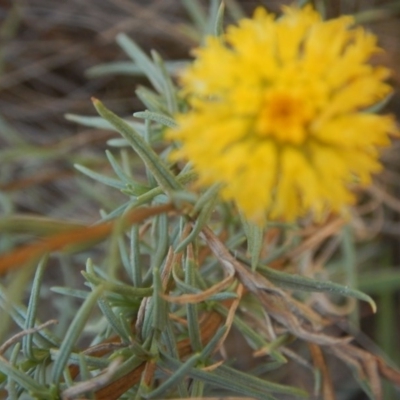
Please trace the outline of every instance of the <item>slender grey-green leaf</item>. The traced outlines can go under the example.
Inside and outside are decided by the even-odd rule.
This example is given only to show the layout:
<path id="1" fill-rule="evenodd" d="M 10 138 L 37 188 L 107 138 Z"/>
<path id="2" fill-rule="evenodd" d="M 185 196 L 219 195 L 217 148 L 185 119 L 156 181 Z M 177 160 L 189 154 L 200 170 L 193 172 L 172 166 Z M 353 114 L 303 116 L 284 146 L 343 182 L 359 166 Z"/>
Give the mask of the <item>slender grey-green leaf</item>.
<path id="1" fill-rule="evenodd" d="M 215 21 L 213 29 L 213 34 L 218 37 L 222 35 L 224 30 L 224 22 L 225 6 L 224 2 L 221 2 L 218 9 L 215 19 Z"/>
<path id="2" fill-rule="evenodd" d="M 181 0 L 181 2 L 186 9 L 188 13 L 192 19 L 200 33 L 202 34 L 206 32 L 207 22 L 207 18 L 206 14 L 203 9 L 200 2 L 197 0 Z"/>
<path id="3" fill-rule="evenodd" d="M 144 75 L 142 70 L 134 63 L 130 61 L 115 61 L 117 62 L 112 62 L 104 64 L 99 64 L 92 67 L 86 70 L 85 73 L 88 77 L 93 78 L 100 77 L 106 75 L 121 75 L 136 76 L 140 76 Z"/>
<path id="4" fill-rule="evenodd" d="M 212 354 L 216 346 L 229 328 L 225 325 L 224 325 L 219 328 L 215 334 L 204 347 L 204 348 L 201 353 L 201 359 L 203 360 L 207 360 Z"/>
<path id="5" fill-rule="evenodd" d="M 83 353 L 79 353 L 78 355 L 79 361 L 79 372 L 81 377 L 81 381 L 86 381 L 92 378 L 85 357 Z"/>
<path id="6" fill-rule="evenodd" d="M 156 66 L 159 70 L 163 78 L 162 82 L 163 86 L 163 94 L 166 100 L 167 107 L 168 111 L 171 115 L 175 114 L 178 110 L 177 97 L 176 93 L 177 91 L 168 72 L 164 62 L 161 57 L 156 51 L 152 51 L 152 55 Z"/>
<path id="7" fill-rule="evenodd" d="M 194 398 L 203 398 L 204 390 L 205 386 L 203 381 L 194 379 L 191 385 L 191 397 Z"/>
<path id="8" fill-rule="evenodd" d="M 351 297 L 368 302 L 375 313 L 376 309 L 376 305 L 373 299 L 363 292 L 329 281 L 321 281 L 295 274 L 289 274 L 266 267 L 259 267 L 259 271 L 276 285 L 282 287 L 293 290 L 298 290 L 316 292 L 326 292 L 339 294 L 339 295 Z"/>
<path id="9" fill-rule="evenodd" d="M 54 364 L 52 372 L 52 382 L 56 385 L 58 385 L 71 352 L 74 346 L 76 341 L 87 323 L 91 311 L 98 298 L 104 290 L 103 286 L 98 286 L 85 300 L 81 307 L 79 309 L 76 315 L 67 331 L 63 342 L 60 347 L 60 352 Z"/>
<path id="10" fill-rule="evenodd" d="M 155 240 L 153 242 L 153 248 L 156 250 L 152 254 L 151 260 L 151 265 L 156 268 L 160 268 L 165 259 L 169 246 L 168 222 L 168 218 L 166 214 L 161 214 L 155 218 L 156 230 L 156 235 L 154 236 Z"/>
<path id="11" fill-rule="evenodd" d="M 126 375 L 133 370 L 142 364 L 143 364 L 144 360 L 143 358 L 139 357 L 135 354 L 121 364 L 117 369 L 114 375 L 113 374 L 114 379 L 117 379 L 122 377 Z"/>
<path id="12" fill-rule="evenodd" d="M 120 181 L 126 184 L 132 184 L 132 183 L 136 184 L 136 182 L 133 182 L 131 177 L 130 177 L 124 172 L 113 155 L 109 150 L 106 150 L 106 154 L 107 158 L 111 165 L 115 173 L 118 177 Z"/>
<path id="13" fill-rule="evenodd" d="M 154 292 L 152 297 L 154 306 L 153 311 L 153 318 L 152 327 L 157 330 L 161 332 L 164 328 L 166 324 L 167 312 L 168 312 L 167 308 L 167 304 L 165 300 L 161 296 L 163 291 L 161 278 L 159 269 L 154 267 L 153 272 L 153 276 Z"/>
<path id="14" fill-rule="evenodd" d="M 99 369 L 103 369 L 108 367 L 110 362 L 108 359 L 104 358 L 96 357 L 92 356 L 84 355 L 87 365 L 93 368 Z M 79 353 L 71 352 L 68 359 L 68 362 L 75 364 L 79 364 L 80 354 L 84 354 L 83 353 Z M 59 349 L 51 349 L 50 352 L 52 359 L 56 359 L 59 357 L 60 351 Z"/>
<path id="15" fill-rule="evenodd" d="M 212 190 L 213 197 L 210 198 L 208 202 L 203 205 L 199 214 L 190 233 L 177 247 L 175 251 L 178 252 L 182 251 L 187 245 L 195 240 L 198 236 L 205 225 L 207 224 L 216 204 L 218 187 L 213 187 L 213 192 Z"/>
<path id="16" fill-rule="evenodd" d="M 163 114 L 168 113 L 168 109 L 164 99 L 159 95 L 153 91 L 147 88 L 142 86 L 138 86 L 138 88 L 134 91 L 137 96 L 149 111 Z"/>
<path id="17" fill-rule="evenodd" d="M 165 126 L 172 128 L 176 128 L 177 126 L 176 122 L 171 118 L 168 116 L 155 112 L 148 111 L 144 111 L 142 112 L 136 112 L 132 115 L 137 118 L 146 119 L 153 121 Z"/>
<path id="18" fill-rule="evenodd" d="M 92 67 L 85 71 L 88 76 L 92 78 L 107 75 L 120 75 L 139 76 L 143 76 L 145 75 L 142 69 L 138 67 L 139 66 L 130 61 L 117 61 L 104 64 L 99 64 Z M 165 61 L 166 70 L 171 74 L 176 74 L 177 70 L 181 69 L 188 64 L 188 60 L 173 60 L 171 61 Z"/>
<path id="19" fill-rule="evenodd" d="M 152 84 L 156 90 L 162 93 L 162 82 L 163 78 L 161 74 L 157 69 L 154 64 L 151 60 L 140 48 L 136 43 L 125 34 L 121 33 L 116 38 L 117 42 L 126 53 L 144 73 Z"/>
<path id="20" fill-rule="evenodd" d="M 290 274 L 264 266 L 258 265 L 258 271 L 261 273 L 277 286 L 293 290 L 298 290 L 314 292 L 328 292 L 350 297 L 351 297 L 368 302 L 375 313 L 376 310 L 376 304 L 372 298 L 366 294 L 358 290 L 329 281 L 322 281 L 295 274 Z M 236 257 L 245 263 L 249 263 L 244 257 L 237 253 Z"/>
<path id="21" fill-rule="evenodd" d="M 129 285 L 121 284 L 114 283 L 101 278 L 91 273 L 87 273 L 86 271 L 82 271 L 82 275 L 91 283 L 95 285 L 104 285 L 107 291 L 117 292 L 122 295 L 133 297 L 139 297 L 139 298 L 152 295 L 153 291 L 153 288 L 134 287 Z"/>
<path id="22" fill-rule="evenodd" d="M 86 167 L 81 165 L 75 164 L 74 167 L 79 171 L 89 177 L 95 180 L 100 182 L 105 185 L 116 188 L 120 190 L 126 188 L 126 185 L 122 182 L 113 178 L 108 177 L 93 171 Z"/>
<path id="23" fill-rule="evenodd" d="M 119 138 L 114 138 L 107 140 L 107 144 L 108 146 L 118 148 L 131 147 L 129 143 L 126 139 L 118 137 Z"/>
<path id="24" fill-rule="evenodd" d="M 164 162 L 144 140 L 142 137 L 123 120 L 105 107 L 100 101 L 96 100 L 94 104 L 100 115 L 111 123 L 120 132 L 122 136 L 126 138 L 137 153 L 142 159 L 157 181 L 160 186 L 167 192 L 171 192 L 173 190 L 180 190 L 182 187 L 176 178 L 172 173 Z"/>
<path id="25" fill-rule="evenodd" d="M 221 366 L 211 372 L 209 372 L 196 368 L 192 368 L 186 371 L 187 376 L 201 380 L 211 385 L 245 395 L 254 397 L 261 400 L 276 400 L 272 393 L 286 394 L 294 396 L 297 398 L 307 398 L 309 393 L 297 388 L 278 384 L 252 376 L 225 366 Z M 171 369 L 179 367 L 179 361 L 172 359 L 163 352 L 161 366 Z"/>
<path id="26" fill-rule="evenodd" d="M 171 376 L 167 379 L 153 391 L 145 396 L 145 397 L 150 399 L 159 397 L 164 396 L 167 390 L 175 386 L 179 382 L 186 378 L 188 372 L 199 360 L 201 356 L 199 353 L 196 353 L 193 355 L 176 369 Z"/>
<path id="27" fill-rule="evenodd" d="M 139 229 L 137 224 L 132 226 L 130 234 L 130 258 L 131 274 L 133 282 L 135 287 L 142 287 L 142 273 L 140 263 Z"/>
<path id="28" fill-rule="evenodd" d="M 34 327 L 36 319 L 38 306 L 40 295 L 40 290 L 42 283 L 45 269 L 47 265 L 48 255 L 45 255 L 40 261 L 37 268 L 33 281 L 27 311 L 24 329 L 28 330 Z M 33 338 L 34 334 L 32 333 L 24 336 L 22 341 L 22 345 L 23 351 L 25 356 L 29 359 L 35 360 L 35 358 L 32 350 Z"/>
<path id="29" fill-rule="evenodd" d="M 8 377 L 7 381 L 7 385 L 8 399 L 11 400 L 18 400 L 19 397 L 17 387 L 17 382 L 16 382 L 10 377 Z M 20 349 L 20 343 L 17 343 L 14 347 L 11 354 L 10 359 L 10 365 L 14 367 L 16 367 L 15 366 L 17 362 Z"/>
<path id="30" fill-rule="evenodd" d="M 166 324 L 165 328 L 162 333 L 163 340 L 166 346 L 166 348 L 168 352 L 173 358 L 178 359 L 179 359 L 179 355 L 177 347 L 177 343 L 175 335 L 172 327 L 172 323 L 170 319 L 168 317 L 166 320 Z"/>
<path id="31" fill-rule="evenodd" d="M 63 287 L 62 287 L 55 286 L 50 288 L 50 290 L 56 293 L 69 296 L 78 298 L 82 299 L 86 299 L 90 292 L 88 291 Z"/>
<path id="32" fill-rule="evenodd" d="M 67 120 L 75 122 L 81 125 L 95 128 L 111 130 L 115 131 L 116 130 L 114 126 L 104 119 L 100 117 L 86 116 L 77 115 L 73 114 L 66 114 L 65 117 Z M 126 121 L 126 123 L 136 130 L 139 134 L 143 134 L 143 123 L 139 122 L 130 121 Z"/>
<path id="33" fill-rule="evenodd" d="M 24 329 L 26 317 L 26 307 L 18 304 L 11 303 L 9 299 L 7 298 L 5 289 L 0 285 L 0 306 L 3 310 L 9 314 L 14 321 L 20 328 Z M 49 331 L 47 329 L 43 329 L 43 330 L 36 332 L 33 339 L 34 343 L 41 347 L 48 348 L 53 347 L 57 347 L 59 343 L 59 339 Z"/>
<path id="34" fill-rule="evenodd" d="M 97 302 L 100 309 L 110 325 L 117 335 L 119 335 L 125 343 L 129 343 L 129 336 L 126 335 L 126 332 L 123 326 L 121 325 L 120 320 L 115 314 L 106 298 L 105 299 L 103 295 L 101 298 L 99 298 Z"/>
<path id="35" fill-rule="evenodd" d="M 209 3 L 208 20 L 206 28 L 206 34 L 209 35 L 215 35 L 217 28 L 217 24 L 218 24 L 217 20 L 218 16 L 218 12 L 220 8 L 221 2 L 221 0 L 211 0 Z"/>
<path id="36" fill-rule="evenodd" d="M 46 394 L 46 390 L 43 386 L 38 383 L 28 375 L 15 366 L 11 365 L 6 359 L 0 356 L 0 372 L 6 375 L 10 380 L 10 378 L 16 382 L 21 386 L 27 391 L 29 392 L 42 393 L 43 397 L 39 397 L 45 399 L 47 398 Z"/>
<path id="37" fill-rule="evenodd" d="M 226 365 L 222 365 L 214 371 L 220 376 L 218 377 L 223 377 L 229 380 L 233 381 L 239 385 L 258 387 L 269 392 L 273 392 L 275 394 L 286 394 L 303 398 L 309 398 L 308 393 L 301 389 L 285 385 L 279 384 L 255 377 Z"/>
<path id="38" fill-rule="evenodd" d="M 264 229 L 260 226 L 253 223 L 249 221 L 243 216 L 241 215 L 242 223 L 247 240 L 247 250 L 251 257 L 251 270 L 255 271 L 260 258 L 260 254 L 262 249 Z"/>
<path id="39" fill-rule="evenodd" d="M 172 328 L 172 324 L 170 319 L 166 317 L 166 322 L 165 329 L 161 332 L 163 342 L 169 354 L 175 359 L 179 359 L 179 355 L 177 347 L 175 335 Z M 178 392 L 181 398 L 188 398 L 189 396 L 188 391 L 184 382 L 179 382 L 177 388 Z"/>
<path id="40" fill-rule="evenodd" d="M 127 209 L 140 206 L 141 205 L 149 203 L 155 198 L 163 194 L 163 190 L 159 187 L 150 190 L 142 195 L 138 196 L 135 200 L 130 200 L 118 207 L 114 210 L 102 218 L 99 222 L 103 222 L 111 220 L 116 218 L 122 215 Z M 197 176 L 196 172 L 192 170 L 187 171 L 183 170 L 177 178 L 180 184 L 184 185 L 194 180 Z M 174 198 L 175 193 L 179 192 L 172 193 L 172 198 Z"/>
<path id="41" fill-rule="evenodd" d="M 118 239 L 119 255 L 122 262 L 123 266 L 130 277 L 132 277 L 131 274 L 131 269 L 129 257 L 124 238 L 123 237 L 119 237 Z"/>
<path id="42" fill-rule="evenodd" d="M 369 113 L 374 114 L 378 113 L 383 110 L 386 106 L 391 100 L 394 94 L 395 93 L 391 93 L 388 95 L 383 99 L 370 107 L 366 108 L 368 109 L 363 110 L 364 113 Z"/>
<path id="43" fill-rule="evenodd" d="M 202 350 L 201 336 L 200 329 L 198 311 L 198 305 L 187 303 L 186 306 L 187 313 L 188 331 L 191 344 L 193 351 L 197 352 Z M 196 266 L 194 260 L 187 256 L 185 266 L 185 283 L 194 286 L 195 284 L 195 270 Z"/>

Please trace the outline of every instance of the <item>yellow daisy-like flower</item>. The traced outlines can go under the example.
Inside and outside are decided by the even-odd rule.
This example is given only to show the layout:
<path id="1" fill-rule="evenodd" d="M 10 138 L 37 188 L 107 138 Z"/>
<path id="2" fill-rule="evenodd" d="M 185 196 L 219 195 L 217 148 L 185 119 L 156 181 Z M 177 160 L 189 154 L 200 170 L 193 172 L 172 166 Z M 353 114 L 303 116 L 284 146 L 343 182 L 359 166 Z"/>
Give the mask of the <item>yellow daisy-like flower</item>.
<path id="1" fill-rule="evenodd" d="M 391 117 L 371 114 L 366 109 L 389 94 L 392 88 L 383 81 L 389 76 L 388 68 L 372 66 L 368 62 L 371 56 L 379 50 L 375 36 L 354 25 L 353 17 L 346 16 L 326 21 L 309 6 L 302 9 L 287 6 L 279 20 L 262 8 L 257 9 L 252 19 L 241 20 L 237 26 L 230 26 L 222 37 L 208 37 L 204 46 L 196 51 L 196 60 L 182 73 L 181 84 L 190 108 L 188 112 L 177 115 L 178 129 L 168 130 L 167 137 L 180 143 L 180 148 L 174 152 L 174 159 L 183 158 L 189 160 L 198 173 L 200 185 L 222 184 L 221 195 L 226 200 L 233 200 L 250 220 L 261 223 L 267 218 L 291 221 L 311 212 L 314 218 L 320 218 L 328 210 L 339 212 L 354 201 L 354 196 L 349 189 L 350 183 L 369 184 L 373 173 L 380 169 L 378 148 L 389 144 L 388 134 L 395 132 L 395 123 Z"/>

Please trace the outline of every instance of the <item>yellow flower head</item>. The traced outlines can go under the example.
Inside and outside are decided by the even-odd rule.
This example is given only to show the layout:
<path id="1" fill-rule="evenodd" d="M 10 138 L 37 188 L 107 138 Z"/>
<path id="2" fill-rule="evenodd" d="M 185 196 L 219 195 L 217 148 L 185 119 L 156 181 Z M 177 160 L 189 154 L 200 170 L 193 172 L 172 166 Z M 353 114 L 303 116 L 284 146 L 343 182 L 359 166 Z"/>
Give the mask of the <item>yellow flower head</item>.
<path id="1" fill-rule="evenodd" d="M 314 218 L 320 218 L 328 210 L 339 212 L 355 199 L 349 188 L 350 183 L 369 184 L 372 174 L 380 169 L 378 148 L 389 143 L 388 134 L 396 130 L 392 117 L 371 114 L 367 109 L 389 94 L 392 88 L 383 81 L 390 75 L 387 68 L 371 66 L 368 62 L 371 56 L 379 50 L 375 36 L 358 27 L 353 26 L 353 18 L 346 16 L 326 21 L 309 6 L 302 9 L 286 7 L 281 18 L 277 19 L 262 8 L 257 9 L 252 19 L 241 20 L 237 26 L 230 26 L 222 37 L 208 37 L 204 46 L 196 51 L 196 59 L 184 72 L 181 79 L 183 93 L 187 97 L 190 108 L 188 112 L 177 115 L 178 128 L 167 132 L 167 138 L 180 142 L 180 148 L 174 152 L 174 157 L 188 159 L 197 171 L 200 185 L 222 184 L 221 195 L 226 200 L 233 200 L 249 219 L 261 223 L 267 218 L 290 221 L 311 212 Z"/>

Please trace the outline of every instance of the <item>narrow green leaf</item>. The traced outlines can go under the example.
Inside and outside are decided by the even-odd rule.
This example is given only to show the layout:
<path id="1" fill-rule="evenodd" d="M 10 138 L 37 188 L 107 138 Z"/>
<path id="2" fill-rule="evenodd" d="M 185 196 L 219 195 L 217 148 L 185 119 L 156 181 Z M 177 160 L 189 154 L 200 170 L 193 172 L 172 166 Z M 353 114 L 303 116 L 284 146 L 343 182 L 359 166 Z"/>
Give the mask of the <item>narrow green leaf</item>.
<path id="1" fill-rule="evenodd" d="M 0 284 L 0 306 L 4 311 L 8 313 L 17 325 L 22 329 L 24 329 L 27 312 L 26 307 L 19 304 L 14 304 L 7 298 L 5 289 Z M 59 339 L 49 331 L 46 328 L 35 333 L 33 341 L 37 345 L 44 348 L 57 347 L 59 344 Z"/>
<path id="2" fill-rule="evenodd" d="M 215 348 L 228 329 L 227 325 L 222 325 L 217 331 L 213 337 L 209 341 L 205 346 L 201 352 L 201 359 L 205 361 L 211 356 Z"/>
<path id="3" fill-rule="evenodd" d="M 83 353 L 79 353 L 78 355 L 79 363 L 79 370 L 81 378 L 81 381 L 86 381 L 92 378 L 92 377 L 89 370 L 85 357 Z"/>
<path id="4" fill-rule="evenodd" d="M 245 217 L 241 215 L 242 223 L 247 240 L 247 250 L 251 257 L 251 267 L 252 271 L 255 271 L 259 262 L 261 250 L 262 250 L 264 232 L 264 228 L 249 221 L 247 221 Z"/>
<path id="5" fill-rule="evenodd" d="M 171 118 L 165 115 L 155 112 L 148 111 L 144 111 L 142 112 L 136 112 L 132 115 L 137 118 L 146 119 L 153 121 L 165 126 L 172 128 L 176 128 L 177 126 L 176 122 Z"/>
<path id="6" fill-rule="evenodd" d="M 203 398 L 205 386 L 204 384 L 205 383 L 200 380 L 198 380 L 194 379 L 191 385 L 191 397 L 194 398 Z"/>
<path id="7" fill-rule="evenodd" d="M 55 286 L 50 288 L 50 290 L 56 293 L 69 296 L 78 298 L 82 299 L 86 299 L 90 292 L 88 291 L 63 287 L 62 287 Z"/>
<path id="8" fill-rule="evenodd" d="M 166 320 L 166 324 L 165 328 L 162 333 L 162 338 L 168 352 L 173 358 L 178 359 L 179 359 L 179 355 L 177 347 L 177 341 L 172 327 L 172 323 L 170 319 L 168 317 Z"/>
<path id="9" fill-rule="evenodd" d="M 183 250 L 187 245 L 195 240 L 198 236 L 203 228 L 208 222 L 211 215 L 214 210 L 217 199 L 219 188 L 218 184 L 208 189 L 195 205 L 194 208 L 195 213 L 199 208 L 200 213 L 196 219 L 196 221 L 189 235 L 179 244 L 175 250 L 175 252 L 179 252 Z"/>
<path id="10" fill-rule="evenodd" d="M 99 64 L 89 68 L 84 73 L 90 78 L 94 78 L 101 77 L 105 75 L 118 75 L 139 76 L 143 76 L 143 71 L 134 63 L 130 61 L 117 61 L 103 64 Z"/>
<path id="11" fill-rule="evenodd" d="M 17 367 L 12 365 L 4 358 L 0 355 L 0 372 L 6 375 L 10 380 L 10 378 L 16 382 L 21 386 L 27 391 L 29 392 L 42 393 L 44 397 L 39 397 L 45 399 L 48 397 L 44 393 L 46 392 L 45 388 L 25 373 L 17 368 Z"/>
<path id="12" fill-rule="evenodd" d="M 68 362 L 72 364 L 77 364 L 79 363 L 80 355 L 83 354 L 86 364 L 92 368 L 99 369 L 103 369 L 108 367 L 110 362 L 110 360 L 103 358 L 85 355 L 83 353 L 79 352 L 80 353 L 71 352 L 68 359 Z M 54 360 L 58 358 L 60 354 L 60 350 L 58 349 L 51 349 L 50 352 L 51 356 Z"/>
<path id="13" fill-rule="evenodd" d="M 165 259 L 168 251 L 169 245 L 168 220 L 167 214 L 161 214 L 156 217 L 155 220 L 156 234 L 154 235 L 153 246 L 154 251 L 151 255 L 151 265 L 155 268 L 160 268 Z"/>
<path id="14" fill-rule="evenodd" d="M 107 145 L 111 147 L 120 148 L 131 147 L 129 143 L 126 139 L 122 138 L 113 138 L 108 140 L 107 141 Z"/>
<path id="15" fill-rule="evenodd" d="M 198 311 L 198 305 L 187 303 L 186 306 L 187 313 L 188 331 L 191 344 L 193 351 L 198 352 L 202 350 L 201 336 L 200 329 Z M 191 258 L 187 256 L 185 264 L 185 283 L 194 287 L 195 283 L 195 272 L 196 266 L 195 261 Z"/>
<path id="16" fill-rule="evenodd" d="M 140 48 L 136 43 L 125 34 L 122 33 L 117 36 L 116 41 L 126 53 L 144 73 L 157 91 L 162 92 L 162 76 L 155 66 L 151 60 Z"/>
<path id="17" fill-rule="evenodd" d="M 145 396 L 145 397 L 150 399 L 155 398 L 162 396 L 164 397 L 165 394 L 168 389 L 175 386 L 179 382 L 185 379 L 189 370 L 198 362 L 201 356 L 201 355 L 197 353 L 193 355 L 176 369 L 172 375 L 154 390 Z"/>
<path id="18" fill-rule="evenodd" d="M 362 111 L 365 113 L 369 113 L 374 114 L 381 112 L 391 100 L 393 98 L 394 94 L 395 93 L 390 93 L 390 94 L 385 97 L 385 98 L 373 105 Z"/>
<path id="19" fill-rule="evenodd" d="M 165 64 L 160 55 L 156 51 L 152 51 L 153 60 L 156 66 L 159 70 L 162 77 L 163 92 L 162 92 L 165 98 L 168 112 L 172 115 L 178 111 L 178 106 L 177 91 L 168 72 Z"/>
<path id="20" fill-rule="evenodd" d="M 224 2 L 221 2 L 218 9 L 215 20 L 215 23 L 213 29 L 213 34 L 218 37 L 222 35 L 224 32 L 224 20 L 225 6 Z"/>
<path id="21" fill-rule="evenodd" d="M 134 91 L 137 96 L 149 111 L 162 114 L 168 113 L 167 106 L 164 99 L 159 95 L 150 89 L 142 86 L 138 86 L 138 88 Z"/>
<path id="22" fill-rule="evenodd" d="M 167 192 L 171 192 L 173 190 L 180 190 L 182 187 L 175 177 L 164 162 L 134 129 L 133 129 L 123 120 L 109 110 L 98 100 L 94 100 L 93 102 L 100 115 L 111 123 L 120 132 L 123 137 L 128 140 L 133 148 L 142 159 L 157 181 L 160 186 Z"/>
<path id="23" fill-rule="evenodd" d="M 202 8 L 201 3 L 197 0 L 181 0 L 182 4 L 186 9 L 191 18 L 195 24 L 197 28 L 202 34 L 206 32 L 207 24 L 207 17 L 203 9 Z"/>
<path id="24" fill-rule="evenodd" d="M 10 377 L 8 377 L 7 381 L 7 385 L 8 399 L 11 400 L 18 400 L 19 397 L 17 387 L 17 382 L 16 382 Z M 20 348 L 20 343 L 17 343 L 14 347 L 11 354 L 10 359 L 10 365 L 14 367 L 15 367 L 18 359 Z"/>
<path id="25" fill-rule="evenodd" d="M 123 266 L 130 277 L 131 278 L 132 278 L 130 261 L 129 257 L 124 238 L 123 237 L 119 237 L 118 239 L 119 255 L 120 258 L 123 265 Z"/>
<path id="26" fill-rule="evenodd" d="M 222 365 L 210 372 L 194 368 L 185 371 L 187 376 L 201 380 L 211 385 L 241 394 L 254 397 L 261 400 L 277 400 L 271 393 L 287 394 L 299 398 L 308 398 L 308 393 L 298 388 L 278 384 L 264 380 Z M 160 365 L 165 368 L 172 369 L 179 367 L 180 362 L 171 358 L 164 353 L 160 353 L 162 354 Z"/>
<path id="27" fill-rule="evenodd" d="M 102 297 L 97 300 L 98 305 L 100 309 L 110 325 L 117 335 L 119 335 L 123 341 L 123 342 L 128 343 L 130 342 L 130 338 L 126 334 L 126 332 L 124 328 L 121 324 L 119 318 L 116 316 L 109 303 L 103 295 Z"/>
<path id="28" fill-rule="evenodd" d="M 54 364 L 52 372 L 52 382 L 56 385 L 58 385 L 71 352 L 76 341 L 87 323 L 91 311 L 98 298 L 104 290 L 103 286 L 98 286 L 86 299 L 78 311 L 70 326 L 65 334 L 65 338 L 60 347 L 60 352 L 57 359 Z"/>
<path id="29" fill-rule="evenodd" d="M 79 171 L 85 175 L 105 185 L 121 190 L 126 188 L 126 185 L 122 182 L 113 178 L 108 177 L 93 171 L 86 167 L 75 163 L 74 167 Z"/>
<path id="30" fill-rule="evenodd" d="M 108 150 L 106 150 L 106 154 L 107 158 L 111 165 L 116 175 L 117 175 L 121 182 L 125 184 L 125 185 L 130 184 L 128 185 L 136 184 L 136 182 L 133 182 L 132 178 L 126 174 L 120 166 L 115 158 L 112 153 Z"/>
<path id="31" fill-rule="evenodd" d="M 344 226 L 342 230 L 341 239 L 341 245 L 343 256 L 342 265 L 342 269 L 345 275 L 345 284 L 355 289 L 358 285 L 357 258 L 353 234 L 351 226 Z M 357 302 L 352 311 L 348 317 L 351 322 L 355 327 L 359 328 L 360 322 L 360 315 L 359 306 Z M 376 312 L 376 307 L 374 302 L 374 306 L 370 305 L 374 312 Z"/>
<path id="32" fill-rule="evenodd" d="M 45 255 L 40 261 L 37 268 L 33 281 L 27 311 L 24 329 L 27 330 L 33 328 L 35 325 L 40 295 L 40 290 L 42 283 L 45 269 L 47 265 L 48 255 Z M 33 339 L 34 333 L 28 334 L 23 337 L 22 344 L 23 351 L 25 356 L 29 359 L 36 360 L 32 350 Z"/>
<path id="33" fill-rule="evenodd" d="M 308 393 L 301 389 L 285 385 L 279 384 L 255 377 L 243 372 L 234 369 L 226 365 L 222 365 L 215 370 L 217 376 L 228 380 L 228 382 L 234 382 L 235 386 L 239 388 L 243 386 L 245 388 L 250 386 L 254 388 L 258 388 L 260 391 L 271 392 L 275 394 L 285 394 L 299 397 L 300 398 L 309 398 Z M 243 391 L 240 393 L 245 394 Z"/>
<path id="34" fill-rule="evenodd" d="M 376 305 L 373 299 L 363 292 L 329 281 L 321 281 L 294 274 L 290 274 L 279 271 L 263 266 L 264 267 L 259 266 L 259 272 L 261 273 L 277 286 L 293 290 L 298 290 L 316 292 L 328 292 L 350 297 L 365 301 L 369 303 L 373 311 L 376 312 Z"/>
<path id="35" fill-rule="evenodd" d="M 167 315 L 168 311 L 167 308 L 167 304 L 165 300 L 161 296 L 163 291 L 161 278 L 159 269 L 154 267 L 153 272 L 153 278 L 154 290 L 152 299 L 154 307 L 153 310 L 153 318 L 152 327 L 160 332 L 165 328 Z"/>
<path id="36" fill-rule="evenodd" d="M 118 293 L 122 295 L 133 297 L 138 297 L 140 298 L 152 295 L 153 292 L 152 288 L 135 287 L 128 285 L 124 284 L 120 284 L 111 282 L 106 279 L 101 278 L 92 273 L 87 273 L 86 271 L 82 271 L 82 274 L 85 278 L 89 282 L 95 285 L 103 285 L 105 288 L 105 290 Z"/>
<path id="37" fill-rule="evenodd" d="M 208 19 L 206 29 L 206 35 L 215 35 L 216 32 L 218 28 L 217 29 L 218 21 L 218 13 L 220 9 L 221 4 L 221 0 L 212 0 L 209 2 Z"/>
<path id="38" fill-rule="evenodd" d="M 75 122 L 81 125 L 96 128 L 116 131 L 115 127 L 110 123 L 104 119 L 100 117 L 87 116 L 83 116 L 74 114 L 66 114 L 65 117 L 67 120 Z M 126 121 L 126 123 L 136 130 L 139 134 L 143 134 L 144 126 L 143 128 L 143 123 L 136 122 L 132 121 Z"/>
<path id="39" fill-rule="evenodd" d="M 144 360 L 143 358 L 139 357 L 135 354 L 121 364 L 117 369 L 114 375 L 113 376 L 114 379 L 118 379 L 126 375 L 133 370 L 143 364 Z"/>
<path id="40" fill-rule="evenodd" d="M 140 263 L 140 250 L 139 239 L 140 241 L 139 232 L 139 228 L 137 224 L 131 227 L 130 238 L 130 262 L 132 278 L 135 287 L 142 287 L 142 273 Z"/>

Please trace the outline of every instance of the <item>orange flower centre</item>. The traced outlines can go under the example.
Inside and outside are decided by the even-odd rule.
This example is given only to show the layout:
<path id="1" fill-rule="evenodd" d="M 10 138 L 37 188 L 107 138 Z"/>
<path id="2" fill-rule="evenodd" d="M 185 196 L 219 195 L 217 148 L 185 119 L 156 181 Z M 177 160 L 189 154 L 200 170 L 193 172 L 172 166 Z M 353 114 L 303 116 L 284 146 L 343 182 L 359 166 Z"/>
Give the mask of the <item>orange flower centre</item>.
<path id="1" fill-rule="evenodd" d="M 295 144 L 301 144 L 306 139 L 307 133 L 307 123 L 311 120 L 313 115 L 309 105 L 301 98 L 287 91 L 282 91 L 277 90 L 268 92 L 264 99 L 256 127 L 257 134 L 262 137 L 270 137 L 282 143 Z"/>

